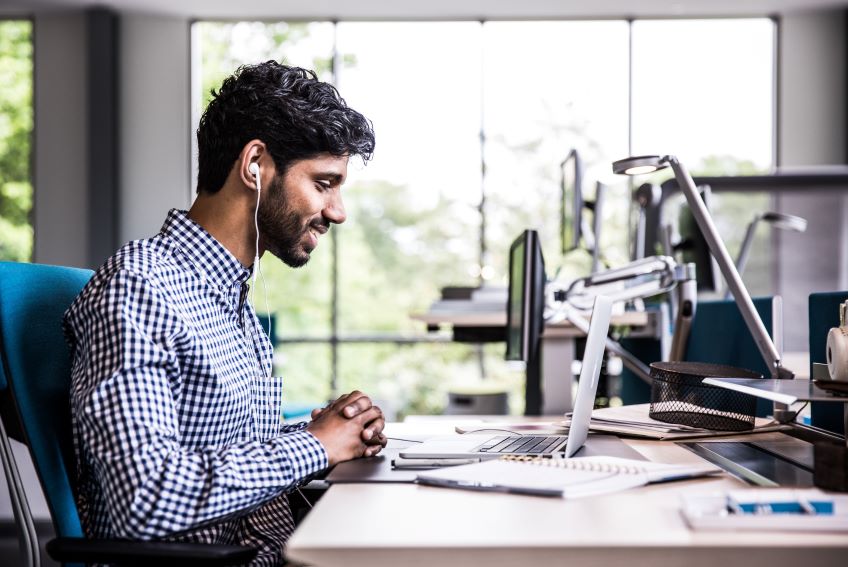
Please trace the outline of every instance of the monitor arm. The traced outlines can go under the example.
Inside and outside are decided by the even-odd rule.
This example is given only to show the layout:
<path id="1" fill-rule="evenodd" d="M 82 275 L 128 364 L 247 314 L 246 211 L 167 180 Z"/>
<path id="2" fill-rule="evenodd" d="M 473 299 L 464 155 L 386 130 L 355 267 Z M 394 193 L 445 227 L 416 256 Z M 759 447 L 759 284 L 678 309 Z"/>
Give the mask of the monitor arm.
<path id="1" fill-rule="evenodd" d="M 566 288 L 557 282 L 551 282 L 549 286 L 559 301 L 565 301 L 578 310 L 590 311 L 596 295 L 604 295 L 616 302 L 629 301 L 648 297 L 669 291 L 674 288 L 677 282 L 676 268 L 677 264 L 673 258 L 666 256 L 652 256 L 631 262 L 625 266 L 602 271 L 584 278 L 575 280 Z"/>
<path id="2" fill-rule="evenodd" d="M 697 293 L 694 264 L 679 265 L 673 258 L 666 256 L 653 256 L 631 262 L 625 266 L 604 271 L 574 281 L 567 287 L 556 281 L 548 283 L 546 290 L 548 308 L 545 315 L 546 322 L 553 323 L 567 320 L 583 332 L 587 331 L 589 322 L 583 313 L 591 310 L 596 295 L 605 295 L 615 303 L 632 301 L 668 292 L 676 287 L 678 296 L 670 360 L 680 360 L 684 357 L 689 334 L 697 303 Z M 625 366 L 647 383 L 651 383 L 650 368 L 611 338 L 607 338 L 606 348 L 621 357 Z"/>

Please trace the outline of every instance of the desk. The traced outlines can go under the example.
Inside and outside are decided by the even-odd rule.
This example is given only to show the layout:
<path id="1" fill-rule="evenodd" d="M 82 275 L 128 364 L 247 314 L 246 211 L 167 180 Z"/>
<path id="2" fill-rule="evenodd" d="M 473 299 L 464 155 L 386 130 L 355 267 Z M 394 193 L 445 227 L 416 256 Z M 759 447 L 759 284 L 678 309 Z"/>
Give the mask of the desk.
<path id="1" fill-rule="evenodd" d="M 545 327 L 541 340 L 540 354 L 541 358 L 540 376 L 527 376 L 528 390 L 536 388 L 541 390 L 542 404 L 540 408 L 528 408 L 530 415 L 536 414 L 551 415 L 564 413 L 572 410 L 572 395 L 571 364 L 574 358 L 574 339 L 585 335 L 567 320 Z M 506 328 L 506 309 L 489 309 L 485 303 L 481 308 L 472 301 L 450 300 L 437 302 L 427 313 L 411 315 L 413 319 L 424 322 L 432 329 L 444 324 L 452 326 L 456 335 L 457 329 L 489 329 Z M 668 326 L 661 321 L 661 311 L 642 312 L 628 311 L 612 316 L 611 325 L 630 328 L 629 337 L 650 337 L 662 339 L 662 329 Z M 528 391 L 527 400 L 540 398 Z"/>
<path id="2" fill-rule="evenodd" d="M 729 476 L 647 486 L 593 498 L 571 500 L 474 492 L 403 484 L 333 485 L 291 537 L 287 552 L 291 560 L 321 567 L 471 566 L 574 565 L 645 567 L 675 566 L 702 567 L 830 566 L 843 565 L 848 557 L 848 534 L 773 532 L 727 532 L 689 531 L 678 511 L 679 497 L 685 493 L 705 493 L 743 487 L 743 483 Z M 651 460 L 667 462 L 700 462 L 697 456 L 669 442 L 627 440 L 630 445 Z"/>

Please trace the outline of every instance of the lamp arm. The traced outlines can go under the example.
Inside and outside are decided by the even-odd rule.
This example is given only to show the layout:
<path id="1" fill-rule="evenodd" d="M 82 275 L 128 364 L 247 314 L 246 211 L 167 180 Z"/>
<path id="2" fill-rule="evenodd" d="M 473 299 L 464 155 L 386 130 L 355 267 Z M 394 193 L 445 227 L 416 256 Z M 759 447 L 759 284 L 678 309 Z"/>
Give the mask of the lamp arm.
<path id="1" fill-rule="evenodd" d="M 771 370 L 773 378 L 785 377 L 786 371 L 781 368 L 781 357 L 770 337 L 760 317 L 722 240 L 690 175 L 685 167 L 674 155 L 662 156 L 661 161 L 670 165 L 695 219 L 709 246 L 711 253 L 715 258 L 746 324 L 766 364 Z"/>
<path id="2" fill-rule="evenodd" d="M 748 259 L 750 255 L 750 250 L 752 245 L 755 232 L 758 223 L 761 219 L 761 215 L 757 215 L 748 225 L 746 231 L 735 265 L 740 275 L 744 270 L 747 264 Z"/>

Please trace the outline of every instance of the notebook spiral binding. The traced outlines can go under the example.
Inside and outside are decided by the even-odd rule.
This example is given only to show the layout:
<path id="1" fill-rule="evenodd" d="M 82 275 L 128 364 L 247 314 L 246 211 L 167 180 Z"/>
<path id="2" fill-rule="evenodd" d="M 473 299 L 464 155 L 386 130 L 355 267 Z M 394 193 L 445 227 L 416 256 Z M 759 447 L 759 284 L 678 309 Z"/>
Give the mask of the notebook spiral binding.
<path id="1" fill-rule="evenodd" d="M 597 472 L 605 472 L 623 474 L 639 474 L 649 472 L 645 468 L 633 465 L 626 464 L 599 462 L 595 462 L 587 460 L 573 459 L 548 459 L 540 457 L 523 456 L 515 455 L 500 456 L 500 460 L 507 461 L 528 463 L 546 467 L 559 468 Z"/>

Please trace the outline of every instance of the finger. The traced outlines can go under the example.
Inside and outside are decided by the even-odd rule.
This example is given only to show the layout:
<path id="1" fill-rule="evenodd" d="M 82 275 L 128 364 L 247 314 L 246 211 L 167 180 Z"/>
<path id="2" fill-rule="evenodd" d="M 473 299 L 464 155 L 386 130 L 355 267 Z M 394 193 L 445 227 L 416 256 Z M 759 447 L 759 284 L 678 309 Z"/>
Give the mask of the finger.
<path id="1" fill-rule="evenodd" d="M 362 437 L 367 442 L 372 443 L 374 438 L 379 438 L 382 434 L 385 424 L 385 422 L 381 416 L 367 425 L 363 428 Z"/>
<path id="2" fill-rule="evenodd" d="M 381 415 L 375 408 L 371 407 L 366 410 L 352 418 L 352 420 L 359 424 L 363 429 L 370 429 L 370 427 L 366 427 L 372 422 L 378 419 L 382 419 Z M 370 432 L 373 436 L 374 431 Z"/>
<path id="3" fill-rule="evenodd" d="M 323 412 L 325 408 L 316 408 L 312 410 L 311 415 L 311 419 L 314 420 L 323 413 Z"/>
<path id="4" fill-rule="evenodd" d="M 384 447 L 387 445 L 388 438 L 384 435 L 378 433 L 370 437 L 370 439 L 366 440 L 366 445 L 369 447 L 377 446 Z"/>
<path id="5" fill-rule="evenodd" d="M 385 425 L 385 419 L 381 412 L 376 418 L 370 422 L 367 422 L 363 425 L 366 427 L 373 430 L 375 433 L 380 432 L 384 429 Z M 376 406 L 372 409 L 380 410 Z"/>
<path id="6" fill-rule="evenodd" d="M 345 406 L 342 410 L 342 415 L 348 418 L 352 418 L 361 414 L 373 408 L 370 398 L 359 392 L 360 396 L 355 398 L 348 400 Z"/>
<path id="7" fill-rule="evenodd" d="M 382 449 L 383 447 L 379 445 L 374 445 L 376 446 L 369 446 L 365 451 L 364 456 L 369 457 L 377 455 Z"/>
<path id="8" fill-rule="evenodd" d="M 334 400 L 329 403 L 324 407 L 327 409 L 340 410 L 347 402 L 347 400 L 356 392 L 350 392 L 352 393 L 342 395 L 338 397 Z"/>

